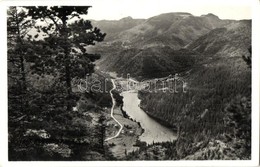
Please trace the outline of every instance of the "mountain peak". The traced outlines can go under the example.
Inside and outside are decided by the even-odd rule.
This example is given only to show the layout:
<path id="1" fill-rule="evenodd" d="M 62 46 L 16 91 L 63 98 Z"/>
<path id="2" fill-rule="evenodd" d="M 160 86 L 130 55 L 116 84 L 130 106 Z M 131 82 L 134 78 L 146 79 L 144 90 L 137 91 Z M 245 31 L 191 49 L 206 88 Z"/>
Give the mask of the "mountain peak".
<path id="1" fill-rule="evenodd" d="M 119 20 L 122 20 L 120 21 L 125 20 L 130 20 L 134 19 L 130 16 L 126 17 L 123 18 Z"/>
<path id="2" fill-rule="evenodd" d="M 202 17 L 206 17 L 219 19 L 219 17 L 211 13 L 206 14 L 208 15 L 201 15 Z"/>

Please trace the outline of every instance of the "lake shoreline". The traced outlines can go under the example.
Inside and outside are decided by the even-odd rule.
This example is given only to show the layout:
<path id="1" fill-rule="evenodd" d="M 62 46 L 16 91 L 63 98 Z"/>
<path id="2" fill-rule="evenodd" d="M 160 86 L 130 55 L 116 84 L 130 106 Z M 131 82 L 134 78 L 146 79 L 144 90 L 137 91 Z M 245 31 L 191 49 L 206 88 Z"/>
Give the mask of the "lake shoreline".
<path id="1" fill-rule="evenodd" d="M 159 123 L 168 128 L 172 129 L 173 132 L 178 133 L 178 127 L 177 126 L 173 126 L 161 119 L 153 115 L 146 111 L 144 107 L 140 105 L 140 107 L 147 115 L 155 120 Z"/>
<path id="2" fill-rule="evenodd" d="M 145 142 L 149 144 L 156 142 L 160 142 L 176 140 L 177 136 L 175 132 L 171 129 L 165 126 L 156 120 L 151 117 L 143 111 L 140 107 L 140 99 L 138 98 L 138 94 L 137 92 L 129 91 L 123 91 L 121 94 L 123 97 L 124 106 L 122 107 L 123 109 L 127 114 L 129 116 L 138 123 L 139 121 L 141 126 L 144 130 L 144 132 L 139 138 L 141 142 Z"/>

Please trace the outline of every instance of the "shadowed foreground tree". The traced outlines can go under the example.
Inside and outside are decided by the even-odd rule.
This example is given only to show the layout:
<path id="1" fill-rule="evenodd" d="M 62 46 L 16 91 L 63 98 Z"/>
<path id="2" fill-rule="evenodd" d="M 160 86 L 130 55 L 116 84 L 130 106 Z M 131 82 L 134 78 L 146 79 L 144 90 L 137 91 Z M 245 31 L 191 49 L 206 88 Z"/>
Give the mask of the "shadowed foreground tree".
<path id="1" fill-rule="evenodd" d="M 8 91 L 8 95 L 9 103 L 14 103 L 17 105 L 9 105 L 10 112 L 14 106 L 14 111 L 21 111 L 23 114 L 27 110 L 28 100 L 27 94 L 26 65 L 25 59 L 29 51 L 30 43 L 26 37 L 28 33 L 34 24 L 35 22 L 32 20 L 27 19 L 27 13 L 21 8 L 14 7 L 10 7 L 7 11 L 7 27 L 8 49 L 8 84 L 9 88 Z"/>
<path id="2" fill-rule="evenodd" d="M 70 111 L 73 105 L 73 101 L 74 97 L 72 93 L 72 86 L 71 82 L 73 78 L 84 78 L 87 74 L 91 74 L 94 70 L 94 66 L 93 62 L 98 59 L 101 55 L 93 54 L 88 54 L 86 48 L 89 45 L 95 45 L 95 43 L 103 41 L 106 34 L 102 33 L 97 27 L 93 28 L 90 21 L 82 19 L 82 15 L 86 15 L 90 6 L 55 6 L 49 7 L 43 6 L 45 7 L 26 7 L 28 10 L 28 15 L 32 17 L 32 19 L 39 20 L 44 24 L 37 26 L 38 32 L 43 31 L 48 36 L 42 41 L 36 42 L 37 51 L 30 59 L 34 64 L 31 69 L 36 73 L 42 75 L 47 74 L 51 74 L 58 77 L 60 81 L 65 83 L 66 91 L 66 96 L 67 110 Z"/>
<path id="3" fill-rule="evenodd" d="M 88 117 L 79 112 L 63 112 L 70 111 L 73 105 L 82 94 L 77 94 L 72 92 L 72 85 L 71 81 L 76 78 L 84 78 L 86 74 L 90 74 L 94 72 L 94 62 L 101 56 L 97 54 L 88 54 L 86 48 L 89 45 L 95 45 L 95 43 L 103 41 L 105 35 L 97 28 L 92 27 L 90 21 L 83 20 L 81 15 L 87 14 L 88 7 L 75 7 L 11 7 L 8 11 L 8 93 L 8 152 L 10 161 L 25 160 L 85 160 L 90 158 L 94 152 L 104 158 L 105 150 L 103 143 L 97 143 L 92 141 L 97 140 L 103 140 L 105 130 L 103 126 L 98 125 L 88 126 Z M 92 110 L 96 111 L 98 116 L 102 113 L 96 105 Z"/>

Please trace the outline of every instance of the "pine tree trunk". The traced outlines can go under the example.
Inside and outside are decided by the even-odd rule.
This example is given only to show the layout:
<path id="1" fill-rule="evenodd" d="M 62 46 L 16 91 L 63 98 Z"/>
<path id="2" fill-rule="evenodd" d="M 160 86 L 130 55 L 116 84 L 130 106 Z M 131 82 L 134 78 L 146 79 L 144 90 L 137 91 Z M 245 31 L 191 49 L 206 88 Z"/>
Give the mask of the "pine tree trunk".
<path id="1" fill-rule="evenodd" d="M 25 72 L 24 61 L 24 57 L 22 51 L 23 50 L 19 50 L 19 52 L 18 52 L 20 55 L 20 68 L 22 76 L 22 80 L 23 84 L 22 83 L 23 92 L 25 92 L 27 86 L 26 85 L 26 79 Z M 17 9 L 15 10 L 16 12 L 16 26 L 18 35 L 17 37 L 17 41 L 18 45 L 23 45 L 23 43 L 21 37 L 20 29 L 18 19 L 19 19 L 18 16 Z"/>
<path id="2" fill-rule="evenodd" d="M 22 85 L 23 93 L 25 93 L 27 89 L 26 80 L 26 76 L 24 62 L 24 58 L 22 54 L 20 54 L 20 59 L 21 67 L 22 81 Z"/>
<path id="3" fill-rule="evenodd" d="M 21 90 L 22 88 L 21 93 L 22 93 L 21 100 L 22 104 L 21 102 L 21 111 L 24 112 L 28 106 L 28 102 L 26 98 L 27 90 L 26 80 L 26 76 L 24 60 L 24 55 L 22 50 L 20 48 L 18 52 L 19 53 L 20 63 L 20 71 L 22 76 L 21 79 L 22 83 L 21 84 Z M 17 35 L 17 44 L 22 46 L 23 44 L 23 42 L 21 38 L 20 26 L 19 26 L 17 9 L 15 10 L 16 14 L 15 12 L 16 21 Z"/>
<path id="4" fill-rule="evenodd" d="M 68 65 L 66 62 L 65 71 L 66 78 L 67 94 L 67 109 L 69 112 L 72 108 L 71 101 L 70 103 L 72 93 L 71 78 L 70 74 L 70 70 Z M 66 58 L 67 60 L 65 61 L 70 61 L 68 60 L 70 59 Z"/>
<path id="5" fill-rule="evenodd" d="M 61 30 L 61 33 L 64 38 L 65 42 L 67 45 L 68 46 L 64 46 L 65 54 L 65 72 L 67 92 L 67 111 L 71 111 L 72 110 L 71 99 L 72 101 L 71 97 L 72 93 L 71 76 L 71 73 L 69 65 L 70 63 L 70 56 L 69 58 L 70 51 L 70 47 L 68 47 L 69 43 L 68 42 L 68 36 L 66 31 L 67 27 L 66 22 L 66 17 L 64 17 L 63 19 L 62 17 L 63 26 Z"/>

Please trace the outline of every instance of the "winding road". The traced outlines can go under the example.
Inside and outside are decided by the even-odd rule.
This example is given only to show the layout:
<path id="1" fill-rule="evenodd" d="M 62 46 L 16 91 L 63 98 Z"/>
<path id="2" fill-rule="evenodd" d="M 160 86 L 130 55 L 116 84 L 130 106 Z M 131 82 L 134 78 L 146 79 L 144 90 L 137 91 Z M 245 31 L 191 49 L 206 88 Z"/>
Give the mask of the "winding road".
<path id="1" fill-rule="evenodd" d="M 116 135 L 112 137 L 110 137 L 104 140 L 107 141 L 108 141 L 117 137 L 118 137 L 121 132 L 123 128 L 123 126 L 113 115 L 114 109 L 116 102 L 113 96 L 112 92 L 116 87 L 115 83 L 113 79 L 111 79 L 113 86 L 113 87 L 110 91 L 110 95 L 112 99 L 111 115 L 111 116 L 115 121 L 115 123 L 116 121 L 118 125 L 119 123 L 120 128 Z"/>

